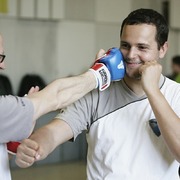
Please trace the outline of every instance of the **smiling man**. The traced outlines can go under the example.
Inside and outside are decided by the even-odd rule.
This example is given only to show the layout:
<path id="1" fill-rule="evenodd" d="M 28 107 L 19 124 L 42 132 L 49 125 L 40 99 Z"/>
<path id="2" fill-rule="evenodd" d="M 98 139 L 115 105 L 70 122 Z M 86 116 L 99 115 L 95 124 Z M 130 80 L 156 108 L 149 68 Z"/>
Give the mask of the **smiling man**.
<path id="1" fill-rule="evenodd" d="M 73 104 L 69 106 L 62 112 L 49 124 L 36 131 L 30 138 L 25 140 L 19 147 L 16 161 L 19 166 L 23 167 L 27 167 L 31 165 L 37 160 L 43 159 L 59 145 L 66 141 L 71 139 L 75 140 L 80 133 L 85 130 L 87 131 L 88 150 L 87 159 L 87 180 L 121 180 L 119 179 L 127 180 L 179 180 L 178 170 L 180 158 L 180 85 L 162 75 L 162 67 L 159 63 L 160 59 L 163 59 L 168 49 L 168 26 L 162 15 L 151 9 L 137 9 L 129 14 L 124 20 L 121 27 L 120 36 L 120 49 L 123 55 L 125 61 L 126 71 L 125 77 L 120 81 L 111 83 L 108 89 L 104 91 L 94 90 Z M 158 129 L 161 133 L 154 133 Z"/>

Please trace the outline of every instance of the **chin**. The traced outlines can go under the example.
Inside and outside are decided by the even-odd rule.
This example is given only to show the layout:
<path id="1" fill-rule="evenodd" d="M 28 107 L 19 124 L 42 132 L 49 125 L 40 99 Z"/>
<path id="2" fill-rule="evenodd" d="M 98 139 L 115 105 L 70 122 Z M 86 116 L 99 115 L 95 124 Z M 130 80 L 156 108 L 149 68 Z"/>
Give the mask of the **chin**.
<path id="1" fill-rule="evenodd" d="M 141 80 L 141 76 L 138 72 L 138 74 L 128 74 L 127 72 L 126 76 L 131 79 L 140 80 Z"/>
<path id="2" fill-rule="evenodd" d="M 137 75 L 135 75 L 134 78 L 138 80 L 141 80 L 141 75 L 139 74 Z"/>

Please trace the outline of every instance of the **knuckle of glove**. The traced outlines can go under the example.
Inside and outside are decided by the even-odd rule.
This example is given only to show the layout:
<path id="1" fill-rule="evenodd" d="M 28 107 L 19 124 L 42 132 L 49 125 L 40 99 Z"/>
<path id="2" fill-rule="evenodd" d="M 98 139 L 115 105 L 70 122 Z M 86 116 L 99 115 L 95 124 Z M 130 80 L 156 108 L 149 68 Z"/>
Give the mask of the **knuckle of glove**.
<path id="1" fill-rule="evenodd" d="M 120 80 L 124 77 L 125 73 L 125 68 L 124 63 L 123 56 L 119 49 L 117 48 L 111 48 L 101 57 L 98 59 L 96 61 L 90 70 L 93 72 L 97 80 L 97 84 L 96 88 L 99 87 L 99 90 L 102 91 L 109 87 L 111 81 L 116 81 Z"/>
<path id="2" fill-rule="evenodd" d="M 123 56 L 119 49 L 117 48 L 112 48 L 108 50 L 106 54 L 108 54 L 100 59 L 99 58 L 99 62 L 105 64 L 109 71 L 111 75 L 111 80 L 114 81 L 120 80 L 124 77 L 125 73 L 125 69 L 124 64 Z"/>

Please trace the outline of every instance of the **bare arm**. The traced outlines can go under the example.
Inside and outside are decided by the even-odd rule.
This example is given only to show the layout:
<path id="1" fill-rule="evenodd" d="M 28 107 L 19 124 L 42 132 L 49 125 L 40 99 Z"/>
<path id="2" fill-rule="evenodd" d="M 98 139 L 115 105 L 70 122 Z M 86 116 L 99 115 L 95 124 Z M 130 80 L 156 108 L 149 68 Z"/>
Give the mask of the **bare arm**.
<path id="1" fill-rule="evenodd" d="M 64 107 L 74 102 L 92 90 L 96 87 L 98 82 L 97 79 L 91 71 L 88 71 L 78 76 L 71 77 L 58 79 L 54 81 L 39 92 L 28 95 L 28 97 L 33 103 L 35 111 L 34 116 L 34 120 L 38 119 L 40 116 L 52 111 L 63 108 Z M 102 48 L 96 55 L 96 59 L 104 55 L 106 53 L 105 52 Z"/>
<path id="2" fill-rule="evenodd" d="M 54 110 L 60 109 L 72 103 L 82 97 L 87 93 L 95 88 L 97 82 L 95 77 L 92 72 L 88 71 L 87 72 L 81 75 L 72 77 L 58 79 L 54 81 L 47 86 L 42 90 L 38 92 L 31 94 L 30 94 L 26 97 L 29 98 L 32 102 L 34 106 L 35 113 L 34 114 L 34 120 L 38 119 L 40 116 Z"/>
<path id="3" fill-rule="evenodd" d="M 57 80 L 53 82 L 40 92 L 28 95 L 33 102 L 36 110 L 35 114 L 34 119 L 36 119 L 40 116 L 50 111 L 62 108 L 68 105 L 77 100 L 96 87 L 96 80 L 94 74 L 90 71 L 89 71 L 79 76 L 61 79 Z M 69 125 L 64 121 L 55 119 L 48 124 L 41 128 L 35 131 L 29 138 L 22 141 L 17 150 L 16 158 L 16 162 L 18 166 L 23 167 L 28 167 L 33 164 L 37 160 L 41 160 L 45 158 L 49 154 L 59 145 L 67 141 L 73 137 L 73 133 Z"/>
<path id="4" fill-rule="evenodd" d="M 45 158 L 59 145 L 67 141 L 73 137 L 73 133 L 69 125 L 65 122 L 64 121 L 55 119 L 48 124 L 41 128 L 36 131 L 35 132 L 35 133 L 31 135 L 29 139 L 27 139 L 23 140 L 21 144 L 18 148 L 16 159 L 16 164 L 20 167 L 25 168 L 30 166 L 37 160 L 41 160 Z"/>
<path id="5" fill-rule="evenodd" d="M 143 72 L 142 79 L 143 87 L 145 92 L 147 96 L 153 111 L 155 115 L 162 135 L 168 148 L 174 156 L 176 160 L 180 162 L 180 119 L 172 109 L 158 87 L 158 84 L 162 68 L 160 65 L 155 62 L 150 63 L 146 65 L 148 66 L 143 67 L 142 72 Z M 148 85 L 151 84 L 151 86 Z"/>
<path id="6" fill-rule="evenodd" d="M 60 79 L 53 82 L 43 90 L 35 94 L 35 93 L 30 96 L 31 100 L 34 100 L 34 104 L 36 111 L 34 119 L 35 119 L 43 114 L 49 112 L 49 110 L 54 110 L 62 108 L 72 103 L 80 98 L 90 91 L 94 89 L 97 85 L 97 80 L 92 72 L 89 71 L 79 76 L 68 78 Z M 31 135 L 29 139 L 25 139 L 18 148 L 16 159 L 17 165 L 21 167 L 28 167 L 34 163 L 34 161 L 43 159 L 55 149 L 59 145 L 66 141 L 67 141 L 73 137 L 73 133 L 70 127 L 66 122 L 56 119 L 52 121 L 52 122 L 41 128 Z M 104 50 L 100 50 L 96 57 L 100 57 L 104 54 Z"/>

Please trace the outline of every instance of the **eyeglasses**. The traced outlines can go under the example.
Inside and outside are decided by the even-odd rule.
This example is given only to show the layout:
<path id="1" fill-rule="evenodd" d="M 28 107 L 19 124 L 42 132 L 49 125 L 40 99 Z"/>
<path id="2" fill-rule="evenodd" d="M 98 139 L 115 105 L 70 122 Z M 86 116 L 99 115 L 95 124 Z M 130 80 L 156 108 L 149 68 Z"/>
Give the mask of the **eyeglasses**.
<path id="1" fill-rule="evenodd" d="M 7 55 L 4 55 L 0 54 L 0 62 L 1 64 L 4 60 L 6 56 Z"/>
<path id="2" fill-rule="evenodd" d="M 157 136 L 159 137 L 161 134 L 161 133 L 158 126 L 156 119 L 151 119 L 150 121 L 149 119 L 149 124 L 152 130 L 156 135 Z"/>

